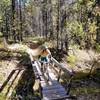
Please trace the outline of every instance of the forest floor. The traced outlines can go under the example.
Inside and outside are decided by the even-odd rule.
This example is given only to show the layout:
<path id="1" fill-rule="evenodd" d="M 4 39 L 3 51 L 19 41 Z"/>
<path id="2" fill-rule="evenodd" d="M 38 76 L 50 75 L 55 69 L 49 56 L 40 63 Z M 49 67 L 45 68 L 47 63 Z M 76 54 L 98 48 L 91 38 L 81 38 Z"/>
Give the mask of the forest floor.
<path id="1" fill-rule="evenodd" d="M 54 56 L 57 60 L 61 61 L 62 64 L 65 65 L 68 70 L 72 70 L 75 73 L 73 79 L 72 78 L 71 92 L 70 92 L 71 94 L 76 96 L 78 100 L 99 100 L 100 96 L 100 53 L 97 52 L 93 50 L 84 50 L 86 49 L 82 50 L 74 47 L 71 47 L 70 51 L 69 49 L 68 57 L 67 55 L 62 52 L 64 51 L 59 50 L 57 54 L 60 54 L 58 55 L 54 54 L 54 50 L 51 49 L 52 52 Z M 66 73 L 63 73 L 61 78 L 63 79 L 61 81 L 62 83 L 66 89 L 67 91 L 67 84 L 65 83 L 68 83 L 68 77 Z M 92 70 L 90 74 L 90 72 L 91 68 Z"/>
<path id="2" fill-rule="evenodd" d="M 67 60 L 67 61 L 66 63 L 66 58 L 67 57 L 63 58 L 63 62 L 69 66 L 66 67 L 74 71 L 75 74 L 72 81 L 71 94 L 75 95 L 76 96 L 78 100 L 99 100 L 100 96 L 100 57 L 99 53 L 94 52 L 96 51 L 90 50 L 86 50 L 74 49 L 74 52 L 73 53 L 69 53 L 69 57 Z M 67 80 L 65 80 L 63 84 L 64 84 L 65 87 L 68 87 L 65 84 Z M 64 80 L 66 76 L 64 74 L 63 78 Z M 92 68 L 93 68 L 91 72 L 90 74 L 91 67 Z M 73 55 L 72 58 L 70 55 Z M 72 60 L 73 59 L 75 60 Z"/>
<path id="3" fill-rule="evenodd" d="M 78 100 L 99 100 L 100 96 L 100 63 L 98 59 L 95 64 L 95 59 L 100 55 L 92 50 L 88 50 L 90 51 L 84 50 L 74 49 L 74 52 L 72 52 L 71 50 L 70 55 L 75 55 L 73 56 L 72 56 L 67 59 L 65 54 L 64 57 L 62 59 L 62 63 L 69 65 L 67 67 L 75 72 L 75 76 L 72 82 L 71 94 L 76 96 Z M 24 98 L 33 98 L 34 93 L 33 89 L 34 81 L 34 73 L 32 70 L 29 60 L 25 54 L 21 55 L 22 54 L 14 53 L 10 52 L 10 53 L 4 51 L 0 51 L 0 88 L 8 78 L 14 69 L 22 69 L 21 72 L 15 71 L 13 75 L 12 73 L 12 77 L 8 83 L 8 84 L 5 85 L 5 87 L 0 94 L 0 100 L 5 100 L 5 93 L 9 98 L 9 96 L 16 97 L 15 93 L 20 96 L 19 94 L 22 94 L 22 96 L 27 96 Z M 62 76 L 62 80 L 64 81 L 61 81 L 65 88 L 67 87 L 66 84 L 66 82 L 69 80 L 66 78 L 66 74 L 63 74 Z M 93 64 L 94 64 L 94 70 L 91 76 L 89 77 L 87 77 L 88 74 L 86 73 L 89 73 L 90 69 Z M 15 76 L 17 79 L 17 81 L 14 81 Z M 13 81 L 13 86 L 12 84 Z M 16 77 L 17 76 L 19 77 Z M 20 90 L 20 93 L 19 92 Z"/>
<path id="4" fill-rule="evenodd" d="M 9 53 L 4 51 L 0 51 L 0 100 L 18 100 L 18 98 L 23 98 L 25 100 L 36 100 L 32 98 L 34 98 L 34 92 L 33 88 L 34 84 L 34 72 L 33 72 L 31 64 L 29 59 L 27 55 L 25 54 L 15 53 L 9 52 Z"/>

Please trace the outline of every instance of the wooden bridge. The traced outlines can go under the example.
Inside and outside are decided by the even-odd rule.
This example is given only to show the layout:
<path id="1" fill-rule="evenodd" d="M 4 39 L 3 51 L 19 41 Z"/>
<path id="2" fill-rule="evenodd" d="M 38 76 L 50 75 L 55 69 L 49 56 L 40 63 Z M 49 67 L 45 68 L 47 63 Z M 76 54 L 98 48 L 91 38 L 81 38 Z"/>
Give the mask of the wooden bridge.
<path id="1" fill-rule="evenodd" d="M 66 91 L 65 89 L 59 82 L 60 77 L 62 72 L 69 73 L 67 74 L 72 75 L 71 71 L 68 70 L 68 68 L 67 70 L 65 66 L 61 64 L 56 60 L 52 57 L 51 59 L 51 63 L 50 64 L 46 66 L 46 70 L 45 72 L 40 70 L 42 69 L 41 68 L 44 66 L 41 66 L 40 62 L 37 60 L 33 61 L 33 59 L 31 59 L 31 61 L 35 75 L 36 81 L 40 82 L 39 83 L 39 87 L 41 88 L 39 88 L 42 100 L 64 100 L 69 97 L 69 89 Z"/>
<path id="2" fill-rule="evenodd" d="M 31 63 L 32 65 L 32 69 L 29 70 L 30 72 L 33 69 L 32 73 L 34 74 L 35 74 L 35 81 L 38 81 L 39 83 L 39 92 L 41 95 L 41 99 L 44 100 L 66 100 L 64 99 L 71 97 L 69 96 L 69 92 L 70 88 L 68 86 L 66 91 L 65 88 L 61 85 L 59 81 L 61 77 L 62 73 L 66 73 L 70 76 L 72 76 L 72 72 L 71 71 L 67 69 L 67 66 L 60 63 L 55 59 L 52 57 L 51 56 L 51 60 L 49 64 L 50 65 L 46 65 L 46 70 L 41 69 L 43 68 L 43 67 L 39 61 L 37 58 L 37 60 L 33 60 L 33 58 L 34 57 L 30 56 Z M 16 79 L 18 77 L 19 79 L 20 77 L 19 78 L 18 75 L 21 71 L 21 74 L 20 74 L 22 78 L 25 79 L 22 76 L 22 75 L 24 76 L 23 71 L 25 71 L 24 73 L 26 73 L 26 71 L 29 71 L 25 69 L 14 69 L 16 70 L 12 70 L 12 71 L 9 75 L 7 79 L 0 88 L 0 94 L 5 87 L 12 77 L 13 76 L 15 76 L 10 85 L 8 88 L 6 95 L 7 97 L 7 94 L 9 98 L 10 94 L 10 88 Z M 27 83 L 27 78 L 23 81 L 26 81 Z M 17 87 L 15 86 L 12 88 L 14 89 Z M 22 83 L 22 87 L 23 89 L 23 85 Z M 20 96 L 19 94 L 16 95 Z M 29 78 L 31 77 L 30 75 Z M 29 69 L 29 67 L 27 68 Z M 12 89 L 11 91 L 13 91 Z M 35 100 L 37 100 L 36 98 Z M 34 70 L 34 73 L 33 72 Z M 70 81 L 69 82 L 70 84 Z"/>

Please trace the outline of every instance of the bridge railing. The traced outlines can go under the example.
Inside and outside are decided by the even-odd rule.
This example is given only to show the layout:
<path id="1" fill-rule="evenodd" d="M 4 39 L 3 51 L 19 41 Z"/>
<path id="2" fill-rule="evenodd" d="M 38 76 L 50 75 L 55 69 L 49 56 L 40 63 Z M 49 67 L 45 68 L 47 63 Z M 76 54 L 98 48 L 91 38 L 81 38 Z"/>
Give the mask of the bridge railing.
<path id="1" fill-rule="evenodd" d="M 73 74 L 72 70 L 70 70 L 66 67 L 68 66 L 65 66 L 57 61 L 56 59 L 52 57 L 51 59 L 52 65 L 55 71 L 55 65 L 58 70 L 59 68 L 58 75 L 58 80 L 57 78 L 58 82 L 61 76 L 61 72 L 63 71 L 63 72 L 68 74 L 70 76 L 74 75 Z"/>

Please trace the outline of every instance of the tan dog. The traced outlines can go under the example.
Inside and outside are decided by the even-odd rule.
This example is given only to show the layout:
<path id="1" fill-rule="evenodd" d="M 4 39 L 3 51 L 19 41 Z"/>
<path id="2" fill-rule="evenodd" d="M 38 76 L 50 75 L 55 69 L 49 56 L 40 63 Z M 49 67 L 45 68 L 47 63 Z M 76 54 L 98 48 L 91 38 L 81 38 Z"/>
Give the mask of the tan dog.
<path id="1" fill-rule="evenodd" d="M 28 47 L 26 51 L 30 56 L 32 60 L 32 58 L 36 58 L 40 56 L 44 56 L 51 55 L 51 53 L 47 47 L 43 45 L 41 45 L 34 43 L 32 43 L 32 42 L 28 44 L 29 49 Z"/>

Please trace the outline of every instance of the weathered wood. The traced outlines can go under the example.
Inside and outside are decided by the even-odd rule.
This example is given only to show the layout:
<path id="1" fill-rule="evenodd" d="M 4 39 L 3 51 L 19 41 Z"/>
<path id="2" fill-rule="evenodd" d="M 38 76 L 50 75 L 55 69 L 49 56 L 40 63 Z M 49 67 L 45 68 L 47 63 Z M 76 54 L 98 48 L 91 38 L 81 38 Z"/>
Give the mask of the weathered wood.
<path id="1" fill-rule="evenodd" d="M 43 88 L 43 90 L 47 90 L 54 89 L 60 87 L 58 88 L 62 88 L 63 87 L 59 84 L 52 84 L 54 85 L 49 85 Z"/>
<path id="2" fill-rule="evenodd" d="M 56 87 L 52 88 L 48 89 L 50 88 L 47 89 L 43 89 L 43 93 L 52 92 L 50 93 L 54 92 L 52 93 L 57 92 L 55 93 L 61 92 L 62 94 L 62 91 L 65 95 L 66 94 L 65 89 L 62 87 L 61 87 L 57 86 L 59 87 L 54 88 Z"/>
<path id="3" fill-rule="evenodd" d="M 57 81 L 59 82 L 61 75 L 61 71 L 63 70 L 60 69 L 58 74 L 58 78 Z"/>
<path id="4" fill-rule="evenodd" d="M 72 71 L 68 69 L 66 68 L 68 67 L 66 67 L 61 64 L 55 59 L 52 57 L 51 59 L 56 66 L 60 69 L 61 69 L 65 72 L 69 74 L 67 75 L 72 75 Z"/>
<path id="5" fill-rule="evenodd" d="M 48 68 L 48 72 L 51 84 L 50 82 L 48 86 L 46 86 L 46 85 L 42 87 L 43 89 L 42 90 L 43 96 L 43 100 L 44 100 L 48 99 L 46 100 L 51 100 L 58 99 L 60 98 L 58 97 L 63 98 L 66 96 L 66 92 L 64 88 L 63 89 L 63 85 L 62 87 L 60 83 L 58 83 L 57 79 L 54 74 L 50 68 L 49 66 Z M 46 99 L 45 99 L 45 98 L 46 98 Z"/>
<path id="6" fill-rule="evenodd" d="M 53 98 L 49 95 L 47 96 L 43 96 L 45 97 L 41 100 L 67 100 L 65 99 L 70 97 L 68 95 L 64 96 L 63 97 L 58 95 L 58 97 L 53 97 Z"/>
<path id="7" fill-rule="evenodd" d="M 50 66 L 56 73 L 57 75 L 59 72 L 56 66 L 53 66 L 51 63 Z"/>
<path id="8" fill-rule="evenodd" d="M 53 80 L 57 80 L 57 78 L 49 67 L 48 68 L 49 79 L 52 81 Z"/>
<path id="9" fill-rule="evenodd" d="M 67 95 L 63 93 L 59 93 L 59 94 L 55 92 L 51 91 L 53 92 L 48 92 L 44 94 L 46 95 L 43 95 L 43 100 L 61 100 L 69 96 L 67 96 Z"/>
<path id="10" fill-rule="evenodd" d="M 36 61 L 34 61 L 35 66 L 32 68 L 35 68 L 37 71 L 40 77 L 41 75 L 42 77 L 42 73 L 40 68 Z"/>
<path id="11" fill-rule="evenodd" d="M 42 75 L 44 75 L 41 71 L 41 66 L 38 61 L 34 61 L 34 64 L 32 60 L 34 59 L 29 58 L 31 59 L 31 61 L 35 75 L 36 78 L 37 76 L 40 82 L 38 83 L 41 84 L 41 90 L 42 96 L 40 97 L 44 97 L 41 99 L 46 100 L 58 100 L 68 97 L 68 95 L 66 95 L 66 92 L 63 86 L 59 83 L 58 84 L 57 78 L 54 74 L 52 70 L 51 68 L 50 70 L 50 66 L 47 66 L 47 72 L 49 76 L 49 81 L 47 85 L 47 81 L 46 83 L 44 76 Z M 62 67 L 57 61 L 56 62 L 54 58 L 53 60 L 56 64 L 56 65 L 60 66 L 60 70 Z M 65 71 L 64 67 L 63 70 Z"/>

